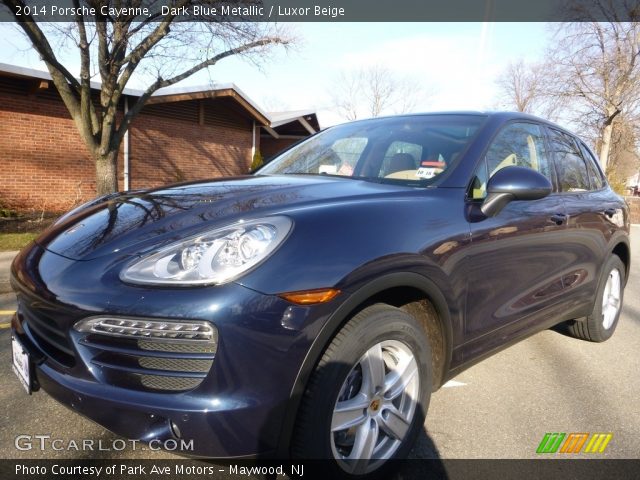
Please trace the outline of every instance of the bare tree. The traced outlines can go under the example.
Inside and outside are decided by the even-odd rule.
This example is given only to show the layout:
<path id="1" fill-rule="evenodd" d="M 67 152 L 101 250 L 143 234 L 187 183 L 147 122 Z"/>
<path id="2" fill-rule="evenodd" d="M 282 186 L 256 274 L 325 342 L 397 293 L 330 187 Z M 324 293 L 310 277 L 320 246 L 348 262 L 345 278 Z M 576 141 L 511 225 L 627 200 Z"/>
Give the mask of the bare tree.
<path id="1" fill-rule="evenodd" d="M 343 72 L 339 73 L 331 90 L 331 94 L 334 104 L 341 116 L 350 121 L 358 119 L 359 114 L 362 91 L 362 72 L 360 71 L 349 73 Z"/>
<path id="2" fill-rule="evenodd" d="M 331 92 L 333 102 L 341 115 L 348 120 L 354 120 L 364 116 L 375 117 L 391 113 L 398 114 L 410 112 L 415 109 L 416 105 L 425 99 L 429 95 L 424 87 L 413 82 L 409 78 L 396 76 L 389 68 L 379 65 L 375 65 L 370 67 L 348 72 L 340 72 L 334 82 Z"/>
<path id="3" fill-rule="evenodd" d="M 541 116 L 555 121 L 559 110 L 563 105 L 562 96 L 556 94 L 553 87 L 553 69 L 544 62 L 528 63 L 521 60 L 514 62 L 510 62 L 496 81 L 499 91 L 499 102 L 501 107 L 517 111 Z"/>
<path id="4" fill-rule="evenodd" d="M 123 0 L 114 3 L 109 0 L 86 0 L 81 3 L 95 9 L 95 17 L 76 15 L 73 23 L 47 24 L 37 23 L 34 16 L 24 14 L 28 2 L 21 0 L 2 0 L 43 60 L 62 99 L 95 163 L 97 194 L 103 194 L 117 191 L 117 157 L 125 132 L 151 96 L 159 89 L 173 85 L 231 56 L 242 55 L 257 61 L 271 44 L 288 44 L 287 38 L 269 24 L 262 23 L 221 21 L 213 22 L 178 22 L 176 16 L 182 7 L 218 3 L 213 0 L 176 0 L 171 2 L 172 9 L 163 16 L 159 1 Z M 121 111 L 124 89 L 135 74 L 146 79 L 148 85 L 125 114 Z M 71 72 L 72 68 L 60 61 L 61 48 L 76 48 L 80 59 L 80 75 L 77 79 Z M 100 7 L 107 5 L 135 9 L 145 4 L 153 13 L 143 20 L 131 10 L 125 10 L 117 16 L 103 15 Z M 99 78 L 101 85 L 98 99 L 93 97 L 90 82 L 94 76 Z M 81 0 L 73 0 L 73 7 L 80 8 Z M 18 8 L 22 8 L 22 15 L 17 15 Z"/>
<path id="5" fill-rule="evenodd" d="M 556 80 L 556 92 L 572 102 L 575 122 L 581 124 L 585 129 L 594 128 L 601 163 L 606 172 L 608 167 L 616 119 L 622 114 L 630 118 L 637 112 L 640 106 L 640 22 L 620 22 L 614 10 L 607 10 L 608 0 L 597 0 L 593 2 L 601 7 L 598 19 L 604 14 L 608 15 L 606 21 L 586 21 L 566 24 L 558 28 L 554 42 L 557 46 L 550 54 L 550 61 L 555 67 L 552 77 Z"/>
<path id="6" fill-rule="evenodd" d="M 540 79 L 536 67 L 531 65 L 525 64 L 523 60 L 509 63 L 501 75 L 497 79 L 496 83 L 500 90 L 501 98 L 508 108 L 512 108 L 519 112 L 529 113 L 533 113 L 534 109 L 534 104 L 540 96 Z"/>
<path id="7" fill-rule="evenodd" d="M 629 177 L 636 174 L 640 171 L 640 157 L 638 153 L 640 144 L 640 132 L 638 126 L 638 117 L 630 118 L 624 115 L 620 115 L 615 119 L 611 140 L 611 147 L 609 155 L 609 162 L 608 169 L 610 181 L 614 184 L 619 186 L 619 190 L 622 191 L 624 185 Z"/>
<path id="8" fill-rule="evenodd" d="M 398 81 L 393 77 L 391 72 L 388 68 L 377 65 L 363 71 L 362 70 L 363 92 L 369 108 L 370 117 L 377 117 L 381 115 L 384 110 L 398 101 Z"/>

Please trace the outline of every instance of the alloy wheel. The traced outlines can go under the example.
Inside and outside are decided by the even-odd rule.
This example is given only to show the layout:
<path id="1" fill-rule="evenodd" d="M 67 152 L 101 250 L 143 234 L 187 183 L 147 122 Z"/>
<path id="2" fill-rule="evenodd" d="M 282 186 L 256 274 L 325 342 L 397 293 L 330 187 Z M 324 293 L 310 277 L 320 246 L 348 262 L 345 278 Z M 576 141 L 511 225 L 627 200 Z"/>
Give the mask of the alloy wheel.
<path id="1" fill-rule="evenodd" d="M 613 324 L 620 308 L 621 304 L 621 275 L 619 270 L 614 268 L 609 274 L 603 293 L 602 304 L 602 324 L 605 329 L 609 329 Z"/>
<path id="2" fill-rule="evenodd" d="M 342 386 L 332 414 L 331 431 L 331 446 L 334 457 L 345 471 L 355 474 L 364 474 L 373 471 L 394 455 L 407 435 L 415 415 L 420 385 L 417 362 L 410 348 L 402 342 L 394 340 L 387 340 L 376 344 L 367 350 L 348 374 Z"/>

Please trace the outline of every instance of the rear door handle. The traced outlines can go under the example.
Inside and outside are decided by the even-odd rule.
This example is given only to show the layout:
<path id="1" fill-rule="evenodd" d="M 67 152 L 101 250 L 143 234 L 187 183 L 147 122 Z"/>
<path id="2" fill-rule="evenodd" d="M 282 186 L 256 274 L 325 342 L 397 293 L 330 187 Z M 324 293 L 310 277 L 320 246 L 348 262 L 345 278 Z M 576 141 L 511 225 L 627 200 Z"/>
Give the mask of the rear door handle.
<path id="1" fill-rule="evenodd" d="M 604 214 L 611 218 L 615 215 L 616 211 L 616 209 L 612 208 L 608 209 L 607 208 L 604 212 Z"/>
<path id="2" fill-rule="evenodd" d="M 567 215 L 565 214 L 560 214 L 555 214 L 550 217 L 551 221 L 553 221 L 556 225 L 560 225 L 564 223 L 567 219 Z"/>

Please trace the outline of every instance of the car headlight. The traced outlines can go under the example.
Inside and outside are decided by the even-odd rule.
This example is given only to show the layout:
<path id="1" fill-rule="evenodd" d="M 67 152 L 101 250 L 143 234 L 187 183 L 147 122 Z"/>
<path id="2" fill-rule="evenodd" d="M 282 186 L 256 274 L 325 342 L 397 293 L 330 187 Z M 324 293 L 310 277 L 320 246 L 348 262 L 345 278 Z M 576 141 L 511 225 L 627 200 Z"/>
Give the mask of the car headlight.
<path id="1" fill-rule="evenodd" d="M 183 286 L 221 284 L 237 278 L 259 264 L 271 255 L 280 244 L 284 241 L 291 229 L 293 223 L 286 217 L 277 216 L 257 220 L 245 221 L 190 237 L 163 248 L 140 259 L 127 266 L 122 272 L 120 276 L 123 281 L 136 284 L 149 284 Z"/>

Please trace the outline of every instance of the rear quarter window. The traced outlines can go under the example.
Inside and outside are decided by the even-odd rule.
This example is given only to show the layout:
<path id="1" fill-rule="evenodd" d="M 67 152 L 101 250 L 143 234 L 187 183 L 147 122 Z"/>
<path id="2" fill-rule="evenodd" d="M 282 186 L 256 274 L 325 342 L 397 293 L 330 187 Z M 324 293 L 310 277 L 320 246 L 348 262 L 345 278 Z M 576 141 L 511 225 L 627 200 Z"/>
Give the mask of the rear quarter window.
<path id="1" fill-rule="evenodd" d="M 601 172 L 597 165 L 597 161 L 596 160 L 589 150 L 584 144 L 580 143 L 580 148 L 582 152 L 584 158 L 587 164 L 588 173 L 591 181 L 591 185 L 592 189 L 597 190 L 602 189 L 605 185 L 605 181 Z"/>

